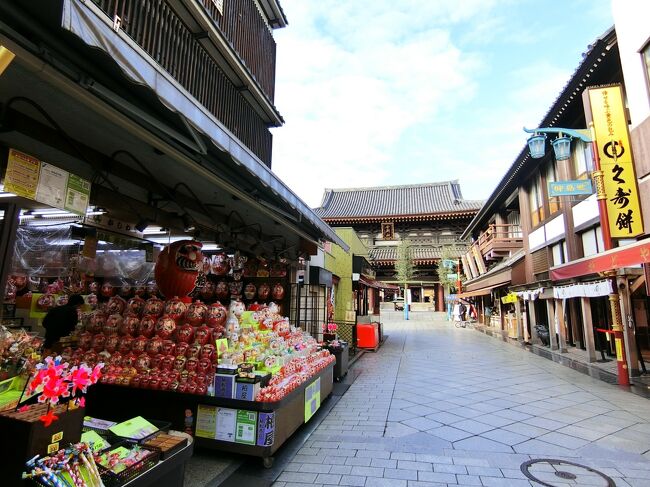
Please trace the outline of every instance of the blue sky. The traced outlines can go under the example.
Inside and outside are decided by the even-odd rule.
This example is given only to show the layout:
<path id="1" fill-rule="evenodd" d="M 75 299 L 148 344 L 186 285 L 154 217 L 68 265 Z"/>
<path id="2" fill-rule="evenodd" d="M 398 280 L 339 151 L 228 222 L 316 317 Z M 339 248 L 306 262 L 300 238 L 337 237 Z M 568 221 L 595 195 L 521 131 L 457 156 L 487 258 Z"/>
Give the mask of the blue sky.
<path id="1" fill-rule="evenodd" d="M 309 206 L 319 206 L 324 188 L 408 184 L 459 179 L 465 199 L 486 199 L 526 142 L 522 126 L 535 127 L 578 65 L 587 46 L 613 24 L 610 0 L 454 0 L 280 0 L 290 26 L 276 31 L 277 53 L 276 105 L 286 120 L 285 126 L 274 130 L 273 169 Z"/>

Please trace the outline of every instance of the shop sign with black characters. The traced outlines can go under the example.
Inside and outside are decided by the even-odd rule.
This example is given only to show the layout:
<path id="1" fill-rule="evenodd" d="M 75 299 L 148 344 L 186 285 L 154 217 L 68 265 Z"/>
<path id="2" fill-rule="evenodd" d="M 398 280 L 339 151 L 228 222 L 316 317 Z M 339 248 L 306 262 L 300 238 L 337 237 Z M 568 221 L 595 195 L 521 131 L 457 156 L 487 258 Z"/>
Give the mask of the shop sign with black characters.
<path id="1" fill-rule="evenodd" d="M 4 191 L 57 208 L 71 212 L 81 216 L 85 216 L 90 197 L 91 185 L 90 181 L 15 149 L 10 149 L 8 154 L 7 167 L 4 180 Z"/>
<path id="2" fill-rule="evenodd" d="M 626 114 L 623 98 L 622 88 L 617 85 L 592 89 L 588 91 L 600 164 L 604 175 L 604 185 L 608 213 L 609 227 L 612 238 L 630 238 L 643 234 L 643 225 L 636 178 L 630 145 Z"/>

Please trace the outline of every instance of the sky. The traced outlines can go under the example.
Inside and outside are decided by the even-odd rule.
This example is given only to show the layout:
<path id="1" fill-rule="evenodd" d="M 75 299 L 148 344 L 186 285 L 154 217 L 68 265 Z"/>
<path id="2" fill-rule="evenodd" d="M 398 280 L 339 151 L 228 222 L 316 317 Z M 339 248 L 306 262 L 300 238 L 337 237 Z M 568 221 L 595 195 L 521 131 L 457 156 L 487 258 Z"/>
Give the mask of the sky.
<path id="1" fill-rule="evenodd" d="M 586 47 L 613 25 L 610 0 L 320 0 L 279 0 L 290 24 L 274 32 L 277 48 L 275 104 L 286 121 L 282 127 L 273 129 L 273 171 L 310 207 L 320 206 L 324 188 L 363 187 L 459 180 L 465 199 L 486 199 L 525 144 L 526 136 L 521 127 L 535 128 L 579 64 Z"/>

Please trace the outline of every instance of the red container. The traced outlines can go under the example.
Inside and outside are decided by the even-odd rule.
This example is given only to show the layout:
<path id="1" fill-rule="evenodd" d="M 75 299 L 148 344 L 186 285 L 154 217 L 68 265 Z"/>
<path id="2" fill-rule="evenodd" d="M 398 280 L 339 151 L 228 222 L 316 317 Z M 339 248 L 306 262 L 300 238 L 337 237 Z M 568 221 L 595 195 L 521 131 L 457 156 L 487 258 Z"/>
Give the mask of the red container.
<path id="1" fill-rule="evenodd" d="M 379 342 L 379 333 L 377 324 L 371 323 L 366 324 L 357 324 L 357 347 L 360 348 L 377 349 Z"/>

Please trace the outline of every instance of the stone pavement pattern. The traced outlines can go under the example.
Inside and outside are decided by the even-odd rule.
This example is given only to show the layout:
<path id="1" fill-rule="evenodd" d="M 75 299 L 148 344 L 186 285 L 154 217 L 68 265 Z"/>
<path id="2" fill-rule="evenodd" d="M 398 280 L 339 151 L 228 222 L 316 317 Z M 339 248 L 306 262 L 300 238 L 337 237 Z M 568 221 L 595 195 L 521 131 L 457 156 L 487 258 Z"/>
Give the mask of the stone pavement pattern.
<path id="1" fill-rule="evenodd" d="M 473 330 L 455 328 L 443 320 L 430 323 L 402 322 L 383 323 L 389 339 L 377 353 L 367 353 L 355 365 L 361 374 L 283 471 L 273 486 L 278 487 L 318 486 L 323 485 L 413 487 L 471 485 L 491 487 L 539 486 L 522 475 L 520 465 L 529 459 L 553 458 L 589 466 L 611 477 L 618 487 L 650 487 L 650 401 Z M 550 485 L 561 487 L 577 485 L 607 486 L 601 477 L 579 475 L 575 480 L 558 478 L 549 465 L 537 465 L 533 471 Z"/>

